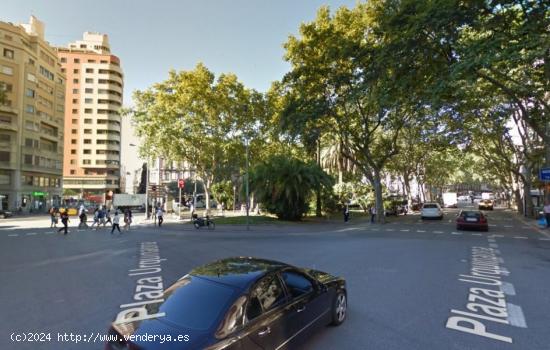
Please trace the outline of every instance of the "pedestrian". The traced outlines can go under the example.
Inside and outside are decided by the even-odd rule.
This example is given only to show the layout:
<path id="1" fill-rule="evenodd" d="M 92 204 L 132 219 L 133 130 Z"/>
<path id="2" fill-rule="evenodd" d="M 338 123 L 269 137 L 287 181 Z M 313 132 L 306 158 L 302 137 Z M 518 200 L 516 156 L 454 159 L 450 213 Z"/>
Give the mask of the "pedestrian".
<path id="1" fill-rule="evenodd" d="M 121 234 L 121 231 L 119 225 L 120 217 L 118 211 L 119 210 L 116 210 L 114 215 L 112 223 L 112 228 L 111 233 L 112 235 L 116 227 L 117 231 L 118 229 L 119 234 Z"/>
<path id="2" fill-rule="evenodd" d="M 376 214 L 376 208 L 374 204 L 373 206 L 371 206 L 370 211 L 371 217 L 371 221 L 369 222 L 373 223 L 375 222 Z"/>
<path id="3" fill-rule="evenodd" d="M 157 221 L 158 204 L 159 203 L 156 203 L 152 211 L 153 216 L 154 224 L 156 227 Z"/>
<path id="4" fill-rule="evenodd" d="M 346 224 L 349 220 L 349 208 L 348 204 L 345 204 L 343 210 L 344 221 Z"/>
<path id="5" fill-rule="evenodd" d="M 161 207 L 159 206 L 157 209 L 156 215 L 158 219 L 158 225 L 160 228 L 163 222 L 163 211 Z"/>
<path id="6" fill-rule="evenodd" d="M 546 227 L 549 228 L 550 228 L 550 201 L 546 201 L 546 203 L 544 207 L 543 206 L 543 210 L 546 220 Z"/>
<path id="7" fill-rule="evenodd" d="M 106 212 L 105 208 L 102 207 L 98 212 L 98 223 L 97 227 L 99 228 L 101 224 L 102 225 L 105 227 L 106 222 L 105 220 Z"/>
<path id="8" fill-rule="evenodd" d="M 79 215 L 80 221 L 78 228 L 86 228 L 88 227 L 87 222 L 87 217 L 85 209 L 82 209 Z"/>
<path id="9" fill-rule="evenodd" d="M 56 210 L 53 206 L 51 209 L 50 207 L 50 212 L 51 223 L 50 228 L 55 228 L 57 224 Z"/>
<path id="10" fill-rule="evenodd" d="M 63 225 L 64 226 L 57 231 L 60 232 L 64 230 L 64 234 L 67 235 L 68 231 L 68 224 L 70 220 L 69 219 L 68 211 L 66 209 L 61 215 L 61 221 Z"/>
<path id="11" fill-rule="evenodd" d="M 93 223 L 92 224 L 90 227 L 94 227 L 95 224 L 96 226 L 96 223 L 99 227 L 99 209 L 96 207 L 94 211 Z"/>
<path id="12" fill-rule="evenodd" d="M 127 230 L 130 230 L 130 228 L 132 221 L 132 213 L 130 209 L 126 209 L 124 216 L 124 220 L 125 224 L 124 228 Z"/>
<path id="13" fill-rule="evenodd" d="M 110 223 L 112 226 L 113 224 L 111 217 L 110 210 L 107 210 L 105 217 L 106 217 L 106 218 L 104 225 L 105 228 L 106 223 Z"/>

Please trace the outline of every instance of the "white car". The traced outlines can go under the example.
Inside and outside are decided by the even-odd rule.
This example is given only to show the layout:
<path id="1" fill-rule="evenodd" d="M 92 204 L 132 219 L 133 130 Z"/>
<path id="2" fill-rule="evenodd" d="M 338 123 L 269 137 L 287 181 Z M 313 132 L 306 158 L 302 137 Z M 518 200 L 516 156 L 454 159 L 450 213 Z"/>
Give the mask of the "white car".
<path id="1" fill-rule="evenodd" d="M 443 219 L 443 211 L 438 203 L 424 203 L 421 210 L 421 217 L 422 219 L 431 218 Z"/>

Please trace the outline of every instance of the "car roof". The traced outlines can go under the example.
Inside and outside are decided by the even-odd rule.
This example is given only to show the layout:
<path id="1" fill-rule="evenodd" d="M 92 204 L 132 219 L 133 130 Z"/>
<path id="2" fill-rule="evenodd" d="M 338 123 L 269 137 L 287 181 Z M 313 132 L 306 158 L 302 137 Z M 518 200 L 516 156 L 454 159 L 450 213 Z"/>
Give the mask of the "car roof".
<path id="1" fill-rule="evenodd" d="M 195 276 L 207 279 L 211 281 L 221 283 L 243 289 L 247 289 L 252 284 L 268 273 L 292 266 L 281 262 L 265 259 L 249 257 L 231 257 L 215 261 L 211 263 L 194 268 L 189 274 Z"/>

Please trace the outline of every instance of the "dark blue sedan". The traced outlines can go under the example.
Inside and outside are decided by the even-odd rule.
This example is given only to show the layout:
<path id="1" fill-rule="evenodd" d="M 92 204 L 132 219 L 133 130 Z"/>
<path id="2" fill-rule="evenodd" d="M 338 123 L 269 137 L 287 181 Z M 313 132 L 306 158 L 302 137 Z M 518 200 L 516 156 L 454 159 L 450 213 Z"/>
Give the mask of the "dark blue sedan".
<path id="1" fill-rule="evenodd" d="M 143 315 L 163 315 L 129 322 L 114 321 L 109 333 L 114 338 L 106 344 L 105 349 L 179 349 L 235 350 L 286 349 L 295 348 L 319 328 L 329 324 L 339 325 L 346 319 L 347 297 L 345 280 L 320 271 L 299 268 L 280 262 L 255 258 L 239 257 L 220 260 L 194 269 L 166 290 L 161 301 L 144 305 Z"/>

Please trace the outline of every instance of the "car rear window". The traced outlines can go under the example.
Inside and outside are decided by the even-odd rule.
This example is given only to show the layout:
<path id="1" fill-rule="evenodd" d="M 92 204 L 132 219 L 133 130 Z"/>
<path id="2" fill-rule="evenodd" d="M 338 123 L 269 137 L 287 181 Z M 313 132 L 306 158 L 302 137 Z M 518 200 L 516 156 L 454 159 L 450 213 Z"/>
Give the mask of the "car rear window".
<path id="1" fill-rule="evenodd" d="M 478 212 L 463 212 L 463 216 L 468 217 L 476 217 L 476 218 L 480 217 L 480 213 Z"/>
<path id="2" fill-rule="evenodd" d="M 437 208 L 437 205 L 435 204 L 425 204 L 424 203 L 423 208 L 429 209 L 433 209 Z"/>
<path id="3" fill-rule="evenodd" d="M 149 308 L 157 305 L 158 311 L 152 310 L 156 312 L 164 312 L 166 320 L 181 327 L 202 330 L 210 329 L 232 303 L 234 299 L 235 290 L 231 287 L 197 277 L 193 276 L 187 276 L 177 282 L 165 291 L 164 296 L 166 301 L 158 306 L 160 304 L 150 304 Z"/>

